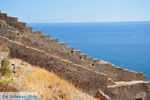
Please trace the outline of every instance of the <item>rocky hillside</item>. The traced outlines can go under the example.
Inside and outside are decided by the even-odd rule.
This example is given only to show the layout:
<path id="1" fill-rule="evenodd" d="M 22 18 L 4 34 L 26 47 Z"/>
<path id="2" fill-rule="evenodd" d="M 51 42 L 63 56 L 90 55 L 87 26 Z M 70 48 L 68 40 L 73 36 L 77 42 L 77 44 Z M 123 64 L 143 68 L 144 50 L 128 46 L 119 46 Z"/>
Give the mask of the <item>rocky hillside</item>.
<path id="1" fill-rule="evenodd" d="M 23 61 L 22 60 L 9 58 L 9 50 L 8 48 L 4 46 L 0 46 L 0 69 L 2 69 L 4 64 L 2 64 L 5 58 L 5 62 L 9 62 L 9 65 L 8 65 L 10 72 L 5 73 L 3 74 L 4 71 L 0 71 L 0 91 L 3 92 L 13 92 L 17 91 L 32 92 L 38 92 L 38 96 L 39 100 L 98 100 L 82 92 L 82 90 L 80 89 L 75 88 L 72 84 L 66 81 L 55 74 L 39 67 L 35 66 L 33 66 Z M 7 61 L 6 60 L 7 58 Z"/>

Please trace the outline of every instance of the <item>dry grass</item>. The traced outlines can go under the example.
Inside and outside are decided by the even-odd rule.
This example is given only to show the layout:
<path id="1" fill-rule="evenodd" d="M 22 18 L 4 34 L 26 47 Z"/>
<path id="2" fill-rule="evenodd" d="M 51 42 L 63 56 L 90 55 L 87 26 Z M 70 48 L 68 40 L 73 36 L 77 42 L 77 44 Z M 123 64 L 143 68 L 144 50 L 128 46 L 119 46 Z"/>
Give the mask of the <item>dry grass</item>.
<path id="1" fill-rule="evenodd" d="M 76 88 L 70 83 L 67 81 L 66 81 L 55 74 L 46 70 L 45 69 L 34 66 L 31 65 L 23 61 L 16 59 L 11 59 L 10 62 L 12 64 L 16 67 L 17 71 L 12 75 L 13 79 L 13 83 L 12 81 L 10 85 L 9 82 L 10 81 L 1 81 L 1 83 L 7 83 L 9 84 L 5 86 L 0 84 L 0 91 L 15 91 L 34 92 L 38 92 L 38 100 L 98 100 L 84 93 L 80 90 Z M 9 49 L 6 48 L 8 47 L 0 46 L 0 49 L 4 48 L 3 51 L 8 51 L 9 53 Z"/>
<path id="2" fill-rule="evenodd" d="M 17 92 L 18 90 L 16 88 L 12 87 L 7 84 L 0 83 L 0 92 Z"/>
<path id="3" fill-rule="evenodd" d="M 10 49 L 6 46 L 4 45 L 0 45 L 0 50 L 1 50 L 0 54 L 2 54 L 2 52 L 8 52 L 8 58 L 10 58 Z"/>
<path id="4" fill-rule="evenodd" d="M 7 84 L 13 81 L 13 79 L 8 79 L 10 80 L 0 80 L 0 85 L 2 83 L 3 84 Z"/>
<path id="5" fill-rule="evenodd" d="M 8 47 L 4 45 L 0 45 L 0 48 L 2 52 L 8 52 L 9 54 L 10 51 Z"/>
<path id="6" fill-rule="evenodd" d="M 23 83 L 24 83 L 23 85 L 25 89 L 26 90 L 32 92 L 38 92 L 38 95 L 40 99 L 47 100 L 96 100 L 95 98 L 91 97 L 88 95 L 76 89 L 73 85 L 66 81 L 58 77 L 58 76 L 51 72 L 49 72 L 46 70 L 39 68 L 35 68 L 34 71 L 30 72 L 26 79 Z"/>

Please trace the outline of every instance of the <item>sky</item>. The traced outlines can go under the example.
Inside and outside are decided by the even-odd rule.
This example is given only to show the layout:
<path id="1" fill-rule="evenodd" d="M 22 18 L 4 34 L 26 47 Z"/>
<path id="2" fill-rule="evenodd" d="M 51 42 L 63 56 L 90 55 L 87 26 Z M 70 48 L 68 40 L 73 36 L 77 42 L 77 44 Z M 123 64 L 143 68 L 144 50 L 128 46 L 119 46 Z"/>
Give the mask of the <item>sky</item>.
<path id="1" fill-rule="evenodd" d="M 18 17 L 20 22 L 21 21 L 29 23 L 51 23 L 80 22 L 108 22 L 137 21 L 150 21 L 150 0 L 0 0 L 0 6 L 1 12 L 6 13 L 10 16 Z"/>

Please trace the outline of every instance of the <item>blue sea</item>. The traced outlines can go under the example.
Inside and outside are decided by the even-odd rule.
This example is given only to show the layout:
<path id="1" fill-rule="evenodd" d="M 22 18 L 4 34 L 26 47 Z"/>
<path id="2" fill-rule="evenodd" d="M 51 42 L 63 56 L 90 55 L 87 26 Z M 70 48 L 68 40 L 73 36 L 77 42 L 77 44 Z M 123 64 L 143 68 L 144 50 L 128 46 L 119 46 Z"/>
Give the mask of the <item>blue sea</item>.
<path id="1" fill-rule="evenodd" d="M 150 81 L 150 24 L 149 20 L 144 22 L 110 22 L 90 23 L 29 23 L 28 26 L 33 27 L 33 30 L 40 30 L 45 34 L 50 34 L 52 39 L 53 38 L 58 38 L 60 42 L 66 42 L 68 46 L 74 46 L 76 50 L 81 50 L 83 54 L 84 53 L 85 53 L 89 56 L 94 58 L 98 58 L 103 60 L 108 61 L 116 65 L 116 66 L 131 70 L 133 71 L 142 72 L 146 75 L 148 81 L 149 79 Z"/>

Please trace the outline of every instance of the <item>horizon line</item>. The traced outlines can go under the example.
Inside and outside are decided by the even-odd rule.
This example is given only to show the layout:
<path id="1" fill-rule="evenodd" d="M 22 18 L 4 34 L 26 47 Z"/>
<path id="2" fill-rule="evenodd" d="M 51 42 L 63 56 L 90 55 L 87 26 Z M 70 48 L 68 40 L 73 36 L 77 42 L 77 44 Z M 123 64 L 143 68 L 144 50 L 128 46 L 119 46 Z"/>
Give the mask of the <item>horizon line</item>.
<path id="1" fill-rule="evenodd" d="M 91 22 L 25 22 L 27 23 L 36 23 L 34 24 L 39 23 L 44 23 L 42 24 L 46 23 L 44 24 L 49 23 L 113 23 L 126 22 L 150 22 L 150 20 L 146 20 L 144 21 L 108 21 L 94 22 L 95 21 Z M 24 22 L 26 21 L 22 21 Z"/>

